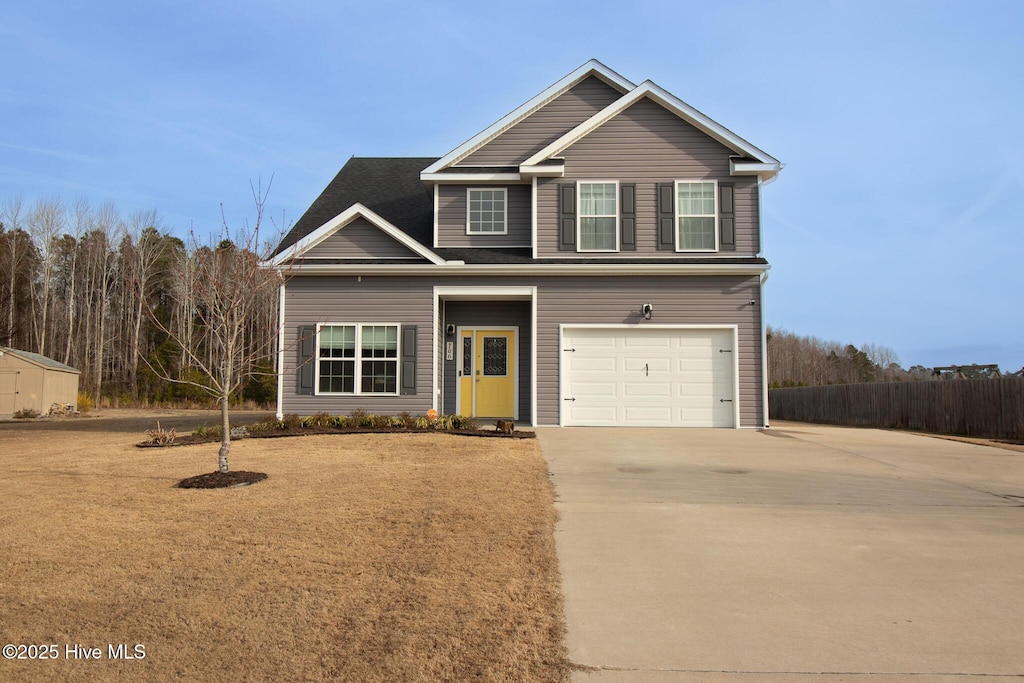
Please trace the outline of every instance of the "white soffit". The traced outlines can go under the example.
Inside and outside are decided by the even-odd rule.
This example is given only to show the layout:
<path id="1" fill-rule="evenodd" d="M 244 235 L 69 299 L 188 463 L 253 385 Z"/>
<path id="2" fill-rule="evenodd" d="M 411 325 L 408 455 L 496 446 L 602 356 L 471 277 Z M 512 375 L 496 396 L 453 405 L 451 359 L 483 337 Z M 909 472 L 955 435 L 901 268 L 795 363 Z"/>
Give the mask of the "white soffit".
<path id="1" fill-rule="evenodd" d="M 624 93 L 635 89 L 635 85 L 597 60 L 592 59 L 587 62 L 493 124 L 451 151 L 432 165 L 423 170 L 421 177 L 433 174 L 455 164 L 564 93 L 589 76 L 594 75 Z"/>

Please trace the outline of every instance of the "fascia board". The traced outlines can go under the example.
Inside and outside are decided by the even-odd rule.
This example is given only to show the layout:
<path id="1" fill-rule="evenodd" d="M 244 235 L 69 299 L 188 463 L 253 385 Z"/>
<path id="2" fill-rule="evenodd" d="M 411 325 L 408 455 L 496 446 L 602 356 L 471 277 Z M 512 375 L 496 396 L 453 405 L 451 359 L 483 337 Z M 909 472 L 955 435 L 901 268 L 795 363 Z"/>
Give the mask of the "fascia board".
<path id="1" fill-rule="evenodd" d="M 717 123 L 651 81 L 645 82 L 560 137 L 522 163 L 521 166 L 534 166 L 560 153 L 644 97 L 649 98 L 735 151 L 767 164 L 780 164 L 777 160 L 731 131 Z"/>
<path id="2" fill-rule="evenodd" d="M 524 164 L 519 166 L 520 175 L 526 177 L 560 177 L 564 176 L 565 167 L 564 163 L 557 165 L 552 164 L 532 165 L 529 166 Z"/>
<path id="3" fill-rule="evenodd" d="M 413 239 L 376 213 L 360 203 L 356 203 L 273 258 L 269 263 L 273 267 L 280 267 L 283 263 L 297 258 L 357 218 L 362 217 L 410 250 L 435 265 L 444 264 L 445 260 Z M 302 266 L 291 266 L 291 270 L 296 270 Z"/>
<path id="4" fill-rule="evenodd" d="M 436 173 L 458 162 L 509 128 L 513 126 L 590 75 L 595 75 L 622 92 L 627 92 L 635 88 L 634 84 L 595 59 L 587 62 L 552 85 L 487 128 L 457 147 L 424 170 L 422 174 L 426 175 Z"/>
<path id="5" fill-rule="evenodd" d="M 341 274 L 427 276 L 454 275 L 485 276 L 508 275 L 550 276 L 609 275 L 738 275 L 749 276 L 760 275 L 771 269 L 769 265 L 754 264 L 748 265 L 724 264 L 573 264 L 543 265 L 459 264 L 454 261 L 439 265 L 420 265 L 324 264 L 299 264 L 290 271 L 290 275 L 318 275 Z"/>
<path id="6" fill-rule="evenodd" d="M 774 178 L 781 170 L 783 166 L 781 163 L 756 163 L 737 161 L 730 158 L 730 175 L 755 175 L 766 181 Z"/>
<path id="7" fill-rule="evenodd" d="M 423 182 L 431 182 L 440 184 L 451 183 L 460 184 L 482 182 L 521 182 L 521 177 L 519 173 L 428 173 L 424 172 L 419 176 Z"/>

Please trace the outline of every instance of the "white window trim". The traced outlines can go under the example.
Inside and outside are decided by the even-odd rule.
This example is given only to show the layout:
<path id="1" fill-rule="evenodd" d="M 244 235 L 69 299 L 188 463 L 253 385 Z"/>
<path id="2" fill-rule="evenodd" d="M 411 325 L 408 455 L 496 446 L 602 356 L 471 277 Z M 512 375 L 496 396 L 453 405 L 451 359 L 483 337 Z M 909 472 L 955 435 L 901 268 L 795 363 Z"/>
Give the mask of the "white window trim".
<path id="1" fill-rule="evenodd" d="M 399 396 L 401 391 L 402 341 L 402 324 L 393 322 L 367 322 L 363 323 L 349 322 L 326 322 L 317 324 L 315 340 L 314 395 L 321 396 Z M 396 354 L 396 392 L 361 392 L 361 383 L 362 375 L 361 366 L 363 360 L 361 346 L 363 327 L 381 327 L 392 326 L 397 328 L 398 334 Z M 321 358 L 319 354 L 320 347 L 319 342 L 322 327 L 354 326 L 356 330 L 355 341 L 356 355 L 351 359 L 340 360 L 354 360 L 354 392 L 324 392 L 319 389 L 320 383 L 320 366 Z M 369 360 L 393 360 L 389 358 L 368 359 Z"/>
<path id="2" fill-rule="evenodd" d="M 621 200 L 618 180 L 577 180 L 576 185 L 576 240 L 577 252 L 588 253 L 617 253 L 621 242 L 620 227 Z M 615 222 L 615 249 L 583 249 L 581 245 L 581 226 L 583 217 L 590 218 L 602 218 L 613 217 Z M 615 216 L 602 215 L 584 216 L 582 212 L 581 187 L 584 184 L 615 184 Z"/>
<path id="3" fill-rule="evenodd" d="M 692 179 L 683 179 L 675 180 L 673 188 L 674 196 L 674 216 L 673 220 L 675 249 L 676 252 L 693 253 L 715 253 L 720 250 L 719 201 L 719 188 L 717 179 L 707 178 L 696 178 Z M 714 187 L 713 191 L 714 207 L 714 225 L 713 229 L 715 245 L 714 249 L 684 249 L 680 247 L 679 219 L 681 218 L 679 196 L 678 192 L 680 184 L 692 184 L 695 183 L 712 183 Z M 707 213 L 688 217 L 708 217 Z"/>
<path id="4" fill-rule="evenodd" d="M 495 187 L 467 187 L 466 192 L 466 235 L 479 236 L 504 235 L 508 235 L 508 193 L 506 187 Z M 491 232 L 483 231 L 473 231 L 471 228 L 471 193 L 475 191 L 499 191 L 502 193 L 504 205 L 504 212 L 503 230 Z"/>

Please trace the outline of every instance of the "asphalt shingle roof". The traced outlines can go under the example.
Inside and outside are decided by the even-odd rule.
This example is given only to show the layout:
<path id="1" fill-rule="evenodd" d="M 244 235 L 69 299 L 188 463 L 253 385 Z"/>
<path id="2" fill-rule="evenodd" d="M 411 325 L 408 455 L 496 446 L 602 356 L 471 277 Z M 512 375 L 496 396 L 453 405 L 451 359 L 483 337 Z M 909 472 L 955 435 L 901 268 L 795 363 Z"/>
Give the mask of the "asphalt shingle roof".
<path id="1" fill-rule="evenodd" d="M 433 244 L 432 228 L 433 212 L 431 195 L 420 179 L 420 172 L 439 158 L 434 157 L 379 158 L 374 157 L 352 157 L 280 242 L 273 255 L 278 254 L 358 202 L 370 209 L 428 248 Z"/>

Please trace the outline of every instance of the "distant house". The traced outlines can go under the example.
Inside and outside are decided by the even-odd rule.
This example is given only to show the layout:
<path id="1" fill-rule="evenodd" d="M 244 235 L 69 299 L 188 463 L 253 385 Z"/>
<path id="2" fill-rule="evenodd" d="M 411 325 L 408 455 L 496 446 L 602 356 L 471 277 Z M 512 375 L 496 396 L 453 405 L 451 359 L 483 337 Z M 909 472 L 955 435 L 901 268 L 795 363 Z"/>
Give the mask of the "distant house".
<path id="1" fill-rule="evenodd" d="M 767 422 L 763 288 L 769 266 L 761 252 L 762 188 L 781 171 L 781 162 L 650 81 L 637 85 L 593 59 L 441 158 L 351 158 L 279 244 L 270 262 L 289 277 L 281 290 L 279 413 L 344 413 L 357 409 L 385 414 L 437 412 L 508 419 L 539 426 L 761 427 Z"/>
<path id="2" fill-rule="evenodd" d="M 77 402 L 80 371 L 57 361 L 35 353 L 7 348 L 0 348 L 0 416 L 7 416 L 25 409 L 35 410 L 42 414 L 48 413 L 53 403 L 62 403 L 74 406 Z"/>

